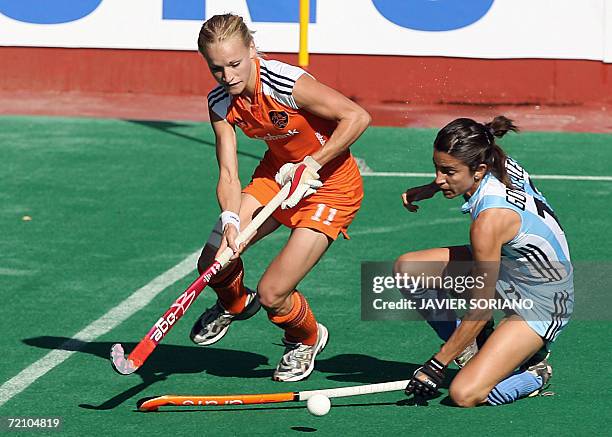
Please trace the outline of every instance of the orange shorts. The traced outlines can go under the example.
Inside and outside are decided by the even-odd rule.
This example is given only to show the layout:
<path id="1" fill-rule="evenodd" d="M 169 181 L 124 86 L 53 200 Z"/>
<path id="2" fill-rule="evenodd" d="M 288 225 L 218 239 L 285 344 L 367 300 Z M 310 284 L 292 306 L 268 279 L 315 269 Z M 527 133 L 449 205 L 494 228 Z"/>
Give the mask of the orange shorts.
<path id="1" fill-rule="evenodd" d="M 303 199 L 293 208 L 284 210 L 279 208 L 271 215 L 280 223 L 290 228 L 310 228 L 321 232 L 335 241 L 341 232 L 345 238 L 349 239 L 347 231 L 348 227 L 359 210 L 363 196 L 363 188 L 360 176 L 357 172 L 357 178 L 353 177 L 353 184 L 337 187 L 333 184 L 326 185 L 324 180 L 323 186 L 315 193 Z M 255 197 L 261 204 L 265 205 L 280 191 L 280 187 L 274 180 L 275 172 L 263 162 L 256 168 L 250 183 L 241 191 Z"/>

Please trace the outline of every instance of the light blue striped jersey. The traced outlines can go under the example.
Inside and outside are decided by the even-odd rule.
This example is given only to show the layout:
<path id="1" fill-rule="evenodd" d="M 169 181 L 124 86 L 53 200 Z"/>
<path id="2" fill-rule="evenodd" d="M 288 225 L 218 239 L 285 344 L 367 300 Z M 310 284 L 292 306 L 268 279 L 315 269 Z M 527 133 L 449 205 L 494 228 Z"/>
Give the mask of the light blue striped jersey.
<path id="1" fill-rule="evenodd" d="M 509 189 L 491 173 L 487 173 L 476 191 L 462 207 L 462 212 L 469 213 L 474 221 L 482 211 L 492 208 L 501 208 L 510 209 L 518 213 L 521 223 L 519 231 L 513 239 L 502 245 L 500 270 L 496 288 L 499 294 L 505 298 L 514 300 L 529 299 L 535 303 L 532 309 L 517 312 L 545 339 L 552 342 L 568 321 L 573 309 L 574 298 L 573 291 L 573 273 L 568 246 L 564 232 L 552 208 L 543 195 L 536 189 L 527 172 L 514 159 L 506 158 L 506 169 L 513 186 Z"/>
<path id="2" fill-rule="evenodd" d="M 571 272 L 571 265 L 566 272 L 559 271 L 559 266 L 570 265 L 570 254 L 564 232 L 552 208 L 543 195 L 536 189 L 527 172 L 514 159 L 506 158 L 506 169 L 514 188 L 508 188 L 491 173 L 487 173 L 476 191 L 462 207 L 462 212 L 471 214 L 471 219 L 475 220 L 482 211 L 492 208 L 504 208 L 513 210 L 519 214 L 521 221 L 521 226 L 519 232 L 513 239 L 502 246 L 502 256 L 529 265 L 536 273 L 536 277 L 548 282 L 561 280 Z"/>

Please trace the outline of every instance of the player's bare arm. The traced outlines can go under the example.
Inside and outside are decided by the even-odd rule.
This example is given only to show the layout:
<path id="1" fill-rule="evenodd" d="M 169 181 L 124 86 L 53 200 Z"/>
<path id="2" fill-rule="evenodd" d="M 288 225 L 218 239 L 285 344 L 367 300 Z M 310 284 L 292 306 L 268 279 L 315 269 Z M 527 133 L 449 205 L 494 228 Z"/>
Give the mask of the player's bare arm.
<path id="1" fill-rule="evenodd" d="M 222 119 L 209 108 L 209 115 L 216 139 L 216 151 L 219 168 L 219 178 L 217 186 L 217 195 L 221 211 L 226 212 L 230 212 L 238 215 L 241 201 L 241 185 L 238 174 L 237 145 L 236 137 L 234 129 L 226 120 Z M 218 252 L 221 253 L 225 248 L 227 243 L 235 253 L 234 258 L 239 254 L 239 249 L 235 244 L 235 240 L 238 234 L 239 230 L 237 226 L 225 225 L 223 231 L 224 238 Z"/>
<path id="2" fill-rule="evenodd" d="M 501 248 L 503 244 L 513 239 L 520 229 L 520 218 L 513 210 L 496 208 L 483 211 L 472 224 L 470 230 L 470 237 L 475 267 L 473 274 L 484 277 L 484 287 L 478 290 L 473 289 L 470 297 L 477 299 L 492 299 L 495 295 L 495 285 L 498 277 L 499 263 L 501 259 Z M 435 357 L 440 362 L 447 365 L 472 343 L 483 328 L 492 315 L 492 311 L 487 307 L 486 309 L 472 309 L 466 313 L 461 323 L 450 338 L 442 347 Z"/>
<path id="3" fill-rule="evenodd" d="M 428 184 L 420 186 L 409 188 L 401 195 L 403 204 L 406 209 L 411 212 L 417 212 L 420 206 L 413 204 L 415 202 L 428 199 L 433 197 L 437 192 L 441 190 L 434 180 Z"/>
<path id="4" fill-rule="evenodd" d="M 338 156 L 353 144 L 365 130 L 371 122 L 371 117 L 363 108 L 333 89 L 317 81 L 308 75 L 302 75 L 296 82 L 293 91 L 293 96 L 298 106 L 316 115 L 326 119 L 338 121 L 338 125 L 324 147 L 312 155 L 313 159 L 322 166 Z"/>

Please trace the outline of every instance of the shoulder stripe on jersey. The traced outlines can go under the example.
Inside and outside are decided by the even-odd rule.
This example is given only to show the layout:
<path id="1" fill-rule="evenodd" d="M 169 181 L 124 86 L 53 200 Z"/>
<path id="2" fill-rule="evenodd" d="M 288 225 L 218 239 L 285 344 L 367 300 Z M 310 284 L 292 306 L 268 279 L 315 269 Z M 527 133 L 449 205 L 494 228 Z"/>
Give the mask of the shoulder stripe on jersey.
<path id="1" fill-rule="evenodd" d="M 209 95 L 208 100 L 209 103 L 220 98 L 224 98 L 224 97 L 228 96 L 228 93 L 223 90 L 221 91 L 223 92 L 219 92 Z"/>
<path id="2" fill-rule="evenodd" d="M 210 101 L 217 97 L 225 92 L 224 88 L 221 86 L 219 86 L 219 87 L 210 92 L 207 97 L 209 102 Z"/>
<path id="3" fill-rule="evenodd" d="M 564 278 L 563 277 L 556 267 L 554 267 L 545 253 L 538 247 L 532 244 L 526 244 L 526 247 L 530 247 L 534 252 L 534 254 L 536 250 L 544 260 L 548 266 L 547 270 L 550 272 L 554 272 L 559 277 L 555 279 L 561 280 Z"/>
<path id="4" fill-rule="evenodd" d="M 293 84 L 289 85 L 276 80 L 271 77 L 265 73 L 261 72 L 261 77 L 263 77 L 267 79 L 270 83 L 273 83 L 282 87 L 287 88 L 290 90 L 294 89 L 293 88 Z"/>
<path id="5" fill-rule="evenodd" d="M 209 102 L 209 106 L 210 108 L 214 107 L 214 105 L 223 100 L 229 96 L 227 93 L 222 94 L 222 95 L 211 102 L 210 100 Z"/>
<path id="6" fill-rule="evenodd" d="M 277 77 L 277 78 L 286 80 L 292 83 L 292 84 L 295 83 L 296 80 L 290 78 L 286 76 L 281 75 L 270 70 L 266 67 L 263 65 L 261 65 L 259 69 L 264 71 L 270 75 Z"/>
<path id="7" fill-rule="evenodd" d="M 213 107 L 214 105 L 220 101 L 230 96 L 226 93 L 223 93 L 218 96 L 219 97 L 214 97 L 208 100 L 208 103 L 209 107 Z"/>
<path id="8" fill-rule="evenodd" d="M 269 82 L 266 81 L 262 75 L 261 80 L 261 81 L 269 87 L 281 94 L 287 95 L 291 96 L 292 95 L 291 91 L 288 91 L 282 90 L 274 86 Z"/>

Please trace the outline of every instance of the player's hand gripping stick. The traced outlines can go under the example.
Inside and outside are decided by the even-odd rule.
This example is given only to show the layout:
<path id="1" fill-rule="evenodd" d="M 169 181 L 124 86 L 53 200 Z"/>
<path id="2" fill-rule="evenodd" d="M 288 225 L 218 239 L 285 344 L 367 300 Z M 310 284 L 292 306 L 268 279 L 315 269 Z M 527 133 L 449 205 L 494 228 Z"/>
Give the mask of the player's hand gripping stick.
<path id="1" fill-rule="evenodd" d="M 118 343 L 113 345 L 110 352 L 110 357 L 113 369 L 123 375 L 129 375 L 138 370 L 169 331 L 183 315 L 211 280 L 228 262 L 233 254 L 232 249 L 228 246 L 218 257 L 174 302 L 171 306 L 158 320 L 130 354 L 126 356 L 122 345 Z M 290 189 L 290 184 L 286 184 L 237 237 L 236 242 L 237 247 L 252 237 L 257 230 L 288 196 Z"/>

